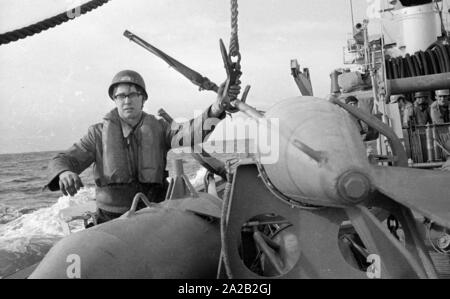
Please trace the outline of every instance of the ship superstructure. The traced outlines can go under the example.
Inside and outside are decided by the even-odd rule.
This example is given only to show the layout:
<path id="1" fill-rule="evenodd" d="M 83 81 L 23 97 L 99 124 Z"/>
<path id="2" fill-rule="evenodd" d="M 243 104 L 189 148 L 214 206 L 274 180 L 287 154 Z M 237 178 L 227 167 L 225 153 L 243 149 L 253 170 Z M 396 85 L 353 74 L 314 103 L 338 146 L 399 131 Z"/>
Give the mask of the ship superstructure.
<path id="1" fill-rule="evenodd" d="M 351 95 L 356 96 L 360 101 L 360 108 L 381 117 L 385 123 L 391 126 L 406 148 L 410 166 L 422 168 L 441 168 L 449 154 L 449 123 L 422 125 L 412 122 L 404 115 L 406 103 L 414 103 L 415 92 L 424 92 L 429 94 L 430 101 L 434 100 L 435 91 L 450 88 L 450 54 L 448 16 L 448 3 L 444 1 L 420 0 L 418 1 L 374 1 L 368 9 L 366 19 L 356 24 L 344 50 L 344 67 L 336 70 L 332 73 L 331 92 L 343 99 Z M 392 162 L 392 152 L 386 145 L 386 141 L 382 136 L 377 143 L 377 151 L 371 153 L 380 161 Z"/>

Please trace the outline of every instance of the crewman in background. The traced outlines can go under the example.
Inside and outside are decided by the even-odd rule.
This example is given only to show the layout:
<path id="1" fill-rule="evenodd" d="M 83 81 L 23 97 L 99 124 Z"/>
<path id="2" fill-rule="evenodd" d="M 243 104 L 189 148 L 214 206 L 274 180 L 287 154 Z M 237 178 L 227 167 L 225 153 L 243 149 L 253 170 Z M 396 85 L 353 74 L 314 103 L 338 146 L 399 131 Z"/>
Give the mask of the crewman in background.
<path id="1" fill-rule="evenodd" d="M 430 110 L 431 117 L 433 125 L 434 124 L 438 124 L 449 123 L 450 121 L 450 111 L 449 106 L 450 94 L 450 90 L 448 89 L 445 89 L 441 90 L 436 90 L 435 93 L 436 97 L 436 101 L 431 105 Z"/>
<path id="2" fill-rule="evenodd" d="M 432 123 L 430 112 L 430 106 L 429 106 L 432 101 L 430 97 L 430 93 L 422 91 L 420 92 L 416 92 L 414 95 L 415 100 L 413 105 L 408 106 L 407 109 L 413 109 L 407 113 L 410 118 L 408 124 L 411 124 L 419 126 L 427 125 Z"/>

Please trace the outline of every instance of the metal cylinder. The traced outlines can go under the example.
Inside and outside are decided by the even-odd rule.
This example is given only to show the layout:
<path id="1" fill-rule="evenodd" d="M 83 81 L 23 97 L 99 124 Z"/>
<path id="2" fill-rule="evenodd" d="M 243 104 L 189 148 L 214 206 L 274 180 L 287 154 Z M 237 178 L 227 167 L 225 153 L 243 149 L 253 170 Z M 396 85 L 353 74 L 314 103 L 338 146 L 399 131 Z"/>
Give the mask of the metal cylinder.
<path id="1" fill-rule="evenodd" d="M 340 89 L 338 81 L 338 78 L 340 73 L 336 70 L 330 74 L 331 84 L 331 89 L 330 93 L 333 94 L 340 93 Z"/>
<path id="2" fill-rule="evenodd" d="M 427 161 L 429 162 L 433 162 L 434 160 L 434 149 L 433 134 L 432 129 L 430 125 L 427 125 L 426 130 L 427 151 Z"/>
<path id="3" fill-rule="evenodd" d="M 168 122 L 170 125 L 173 121 L 173 120 L 171 116 L 163 109 L 162 108 L 158 110 L 158 115 Z"/>
<path id="4" fill-rule="evenodd" d="M 284 134 L 279 138 L 278 159 L 275 163 L 265 163 L 264 167 L 268 176 L 275 187 L 288 197 L 310 204 L 330 206 L 339 206 L 357 203 L 367 195 L 371 179 L 367 173 L 370 168 L 362 138 L 356 125 L 356 121 L 346 112 L 335 105 L 325 100 L 313 97 L 303 97 L 285 100 L 274 106 L 266 112 L 266 118 L 279 120 L 279 129 Z"/>
<path id="5" fill-rule="evenodd" d="M 450 73 L 445 73 L 429 75 L 398 79 L 387 80 L 387 90 L 390 95 L 394 95 L 407 93 L 421 91 L 432 91 L 442 89 L 446 89 L 450 88 Z"/>
<path id="6" fill-rule="evenodd" d="M 439 17 L 435 8 L 435 2 L 423 5 L 418 5 L 395 10 L 392 12 L 394 16 L 394 20 L 397 24 L 396 27 L 400 29 L 399 36 L 400 37 L 399 46 L 405 47 L 406 53 L 413 53 L 422 50 L 422 51 L 426 50 L 428 46 L 434 42 L 440 34 Z"/>
<path id="7" fill-rule="evenodd" d="M 433 149 L 434 147 L 434 161 L 438 162 L 441 161 L 442 161 L 442 157 L 440 148 L 435 144 L 435 143 L 438 139 L 439 141 L 437 128 L 434 124 L 432 127 Z"/>

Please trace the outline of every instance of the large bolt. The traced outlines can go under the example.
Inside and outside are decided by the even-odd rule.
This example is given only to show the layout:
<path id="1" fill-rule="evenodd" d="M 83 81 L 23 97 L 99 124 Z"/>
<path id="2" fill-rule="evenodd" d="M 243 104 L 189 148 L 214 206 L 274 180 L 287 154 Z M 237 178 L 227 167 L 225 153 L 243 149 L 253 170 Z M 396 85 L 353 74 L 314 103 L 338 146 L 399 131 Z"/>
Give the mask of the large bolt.
<path id="1" fill-rule="evenodd" d="M 337 185 L 339 193 L 345 201 L 349 202 L 353 204 L 358 203 L 366 199 L 369 194 L 371 188 L 371 184 L 367 176 L 362 173 L 355 171 L 348 171 L 339 177 Z"/>
<path id="2" fill-rule="evenodd" d="M 450 250 L 450 235 L 446 234 L 445 234 L 439 238 L 438 242 L 438 246 L 440 250 L 446 251 Z"/>

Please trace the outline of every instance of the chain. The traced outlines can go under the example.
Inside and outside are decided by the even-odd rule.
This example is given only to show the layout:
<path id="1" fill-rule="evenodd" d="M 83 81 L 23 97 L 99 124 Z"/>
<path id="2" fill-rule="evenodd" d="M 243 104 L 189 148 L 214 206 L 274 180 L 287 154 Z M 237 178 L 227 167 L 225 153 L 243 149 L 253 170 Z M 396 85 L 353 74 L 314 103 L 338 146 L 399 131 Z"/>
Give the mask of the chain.
<path id="1" fill-rule="evenodd" d="M 230 56 L 233 57 L 240 56 L 239 51 L 238 30 L 238 0 L 231 0 L 231 29 L 230 50 Z"/>

